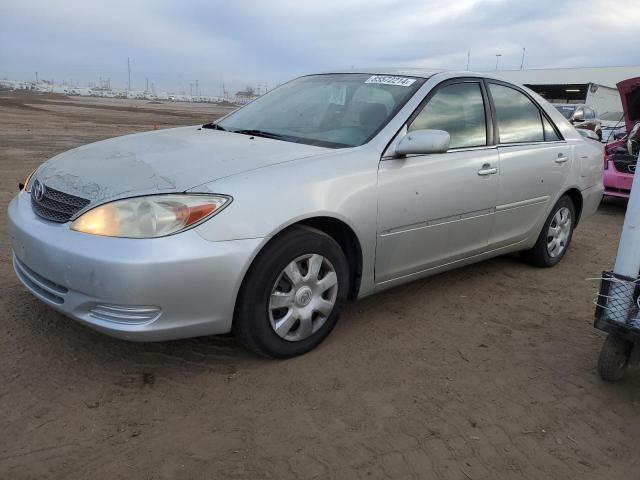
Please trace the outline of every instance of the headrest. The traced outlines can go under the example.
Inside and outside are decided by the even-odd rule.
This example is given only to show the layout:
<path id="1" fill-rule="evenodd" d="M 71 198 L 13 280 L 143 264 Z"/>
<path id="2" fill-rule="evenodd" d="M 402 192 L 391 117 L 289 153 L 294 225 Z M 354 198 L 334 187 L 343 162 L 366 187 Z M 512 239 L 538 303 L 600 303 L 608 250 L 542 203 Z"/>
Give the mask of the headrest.
<path id="1" fill-rule="evenodd" d="M 384 104 L 380 103 L 369 103 L 371 104 L 366 104 L 360 113 L 360 123 L 364 126 L 377 126 L 381 124 L 388 115 L 387 108 Z"/>

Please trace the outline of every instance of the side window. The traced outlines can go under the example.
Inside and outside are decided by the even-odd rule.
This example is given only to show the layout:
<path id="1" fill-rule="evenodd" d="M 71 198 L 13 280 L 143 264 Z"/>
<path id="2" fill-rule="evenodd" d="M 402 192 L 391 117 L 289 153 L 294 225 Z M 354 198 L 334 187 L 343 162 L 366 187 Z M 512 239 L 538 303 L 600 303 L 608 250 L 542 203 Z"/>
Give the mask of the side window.
<path id="1" fill-rule="evenodd" d="M 537 106 L 526 96 L 518 90 L 508 87 L 496 84 L 490 84 L 490 89 L 496 111 L 496 118 L 500 143 L 519 143 L 540 142 L 544 141 L 544 135 L 540 112 Z"/>
<path id="2" fill-rule="evenodd" d="M 481 146 L 485 146 L 487 142 L 486 123 L 484 104 L 480 83 L 475 82 L 466 82 L 453 84 L 439 88 L 409 126 L 407 130 L 426 129 L 434 129 L 447 131 L 450 135 L 450 148 L 459 148 Z"/>
<path id="3" fill-rule="evenodd" d="M 585 108 L 585 119 L 589 120 L 594 119 L 595 119 L 596 115 L 595 116 L 595 111 L 589 108 Z"/>
<path id="4" fill-rule="evenodd" d="M 561 139 L 556 131 L 549 121 L 543 116 L 544 136 L 545 141 L 549 142 L 550 141 L 557 141 L 561 140 Z"/>

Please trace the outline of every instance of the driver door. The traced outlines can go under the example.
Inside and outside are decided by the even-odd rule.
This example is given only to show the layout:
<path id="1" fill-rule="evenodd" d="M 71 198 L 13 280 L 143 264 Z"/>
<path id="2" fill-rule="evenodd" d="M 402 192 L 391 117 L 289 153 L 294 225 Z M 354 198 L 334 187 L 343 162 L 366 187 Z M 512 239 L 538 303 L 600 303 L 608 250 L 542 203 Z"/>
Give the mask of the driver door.
<path id="1" fill-rule="evenodd" d="M 455 79 L 439 85 L 428 95 L 423 104 L 409 121 L 407 127 L 409 131 L 417 129 L 435 129 L 447 131 L 451 136 L 450 148 L 446 153 L 384 157 L 380 163 L 378 177 L 378 226 L 375 277 L 376 283 L 388 282 L 401 277 L 419 275 L 427 271 L 486 251 L 492 226 L 497 198 L 499 175 L 499 157 L 492 140 L 493 134 L 485 89 L 480 79 Z"/>

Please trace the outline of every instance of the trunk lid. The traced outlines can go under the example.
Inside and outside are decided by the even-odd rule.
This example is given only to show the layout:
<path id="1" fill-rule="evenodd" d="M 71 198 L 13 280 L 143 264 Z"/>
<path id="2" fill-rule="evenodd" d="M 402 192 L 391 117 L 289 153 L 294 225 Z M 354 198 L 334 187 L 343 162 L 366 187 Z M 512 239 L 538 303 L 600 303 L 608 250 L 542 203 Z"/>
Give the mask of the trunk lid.
<path id="1" fill-rule="evenodd" d="M 626 128 L 628 134 L 633 127 L 640 119 L 640 77 L 635 77 L 618 83 L 617 86 L 621 98 L 623 109 Z"/>

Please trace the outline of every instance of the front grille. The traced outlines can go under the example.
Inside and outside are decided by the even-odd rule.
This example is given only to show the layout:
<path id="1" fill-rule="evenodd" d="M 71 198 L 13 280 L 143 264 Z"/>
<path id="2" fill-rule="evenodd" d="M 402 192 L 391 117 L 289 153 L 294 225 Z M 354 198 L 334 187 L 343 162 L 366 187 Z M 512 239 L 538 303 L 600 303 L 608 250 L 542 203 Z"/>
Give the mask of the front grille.
<path id="1" fill-rule="evenodd" d="M 637 161 L 637 156 L 629 155 L 625 153 L 618 153 L 610 156 L 610 157 L 614 164 L 616 170 L 623 173 L 627 173 L 634 174 L 636 169 Z"/>
<path id="2" fill-rule="evenodd" d="M 31 201 L 32 207 L 37 215 L 48 220 L 61 223 L 69 221 L 73 215 L 90 203 L 90 200 L 65 193 L 47 186 L 36 180 L 31 188 Z"/>

